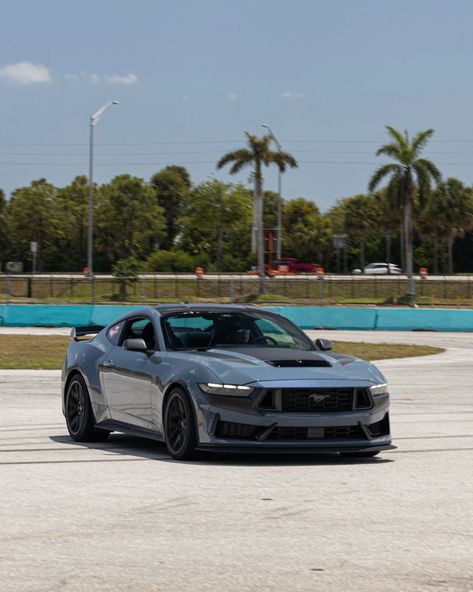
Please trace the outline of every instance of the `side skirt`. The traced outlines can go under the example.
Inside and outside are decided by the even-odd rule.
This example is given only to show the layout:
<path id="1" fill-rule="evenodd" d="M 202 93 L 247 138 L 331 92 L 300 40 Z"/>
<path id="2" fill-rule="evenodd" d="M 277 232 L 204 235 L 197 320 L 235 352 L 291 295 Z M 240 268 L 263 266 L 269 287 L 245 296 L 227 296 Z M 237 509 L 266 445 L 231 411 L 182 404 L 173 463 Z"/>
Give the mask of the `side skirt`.
<path id="1" fill-rule="evenodd" d="M 144 438 L 155 440 L 161 442 L 165 441 L 163 434 L 160 432 L 146 429 L 128 424 L 127 423 L 110 419 L 108 419 L 101 422 L 96 423 L 94 427 L 111 431 L 115 431 L 127 434 L 127 435 Z"/>

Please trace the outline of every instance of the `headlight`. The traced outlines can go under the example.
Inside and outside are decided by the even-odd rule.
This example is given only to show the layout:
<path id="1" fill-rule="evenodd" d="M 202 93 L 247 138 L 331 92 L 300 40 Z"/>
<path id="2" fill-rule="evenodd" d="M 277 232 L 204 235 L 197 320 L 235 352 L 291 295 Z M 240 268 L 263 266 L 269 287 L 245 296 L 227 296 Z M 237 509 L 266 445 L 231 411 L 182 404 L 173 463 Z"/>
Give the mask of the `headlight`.
<path id="1" fill-rule="evenodd" d="M 246 397 L 252 393 L 254 389 L 250 387 L 246 386 L 227 384 L 206 383 L 202 384 L 199 384 L 200 388 L 206 393 L 216 395 L 220 395 Z"/>
<path id="2" fill-rule="evenodd" d="M 388 393 L 388 387 L 387 383 L 383 383 L 370 387 L 369 389 L 371 394 L 374 396 Z"/>

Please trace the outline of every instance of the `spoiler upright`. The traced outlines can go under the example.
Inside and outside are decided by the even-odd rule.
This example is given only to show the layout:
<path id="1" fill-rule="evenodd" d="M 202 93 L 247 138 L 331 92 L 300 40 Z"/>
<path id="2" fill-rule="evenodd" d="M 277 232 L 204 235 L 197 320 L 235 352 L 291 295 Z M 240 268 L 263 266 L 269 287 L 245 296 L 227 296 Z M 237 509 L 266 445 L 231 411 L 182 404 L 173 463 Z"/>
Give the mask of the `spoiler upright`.
<path id="1" fill-rule="evenodd" d="M 70 334 L 71 339 L 75 341 L 79 341 L 79 338 L 87 335 L 91 335 L 98 334 L 101 330 L 105 328 L 105 326 L 95 325 L 91 325 L 89 326 L 81 326 L 72 328 Z"/>

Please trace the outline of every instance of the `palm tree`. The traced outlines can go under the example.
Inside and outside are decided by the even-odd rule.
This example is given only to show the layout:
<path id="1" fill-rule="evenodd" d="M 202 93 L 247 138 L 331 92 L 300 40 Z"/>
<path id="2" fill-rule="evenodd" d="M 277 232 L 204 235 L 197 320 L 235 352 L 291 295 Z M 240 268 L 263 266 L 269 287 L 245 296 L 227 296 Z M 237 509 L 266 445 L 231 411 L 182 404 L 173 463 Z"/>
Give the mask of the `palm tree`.
<path id="1" fill-rule="evenodd" d="M 233 163 L 230 169 L 230 174 L 236 174 L 243 168 L 250 165 L 254 167 L 253 173 L 256 221 L 258 268 L 260 280 L 260 292 L 264 292 L 264 278 L 265 274 L 264 259 L 263 203 L 263 184 L 262 167 L 275 164 L 283 174 L 288 166 L 292 168 L 297 167 L 297 162 L 291 154 L 281 151 L 273 152 L 270 148 L 270 144 L 272 140 L 271 134 L 260 137 L 245 132 L 248 143 L 248 147 L 229 152 L 222 157 L 217 164 L 218 170 L 229 163 Z"/>
<path id="2" fill-rule="evenodd" d="M 408 286 L 407 293 L 411 299 L 411 304 L 415 304 L 415 285 L 413 275 L 413 249 L 412 220 L 413 202 L 416 192 L 421 202 L 426 201 L 431 189 L 432 181 L 440 182 L 442 174 L 430 160 L 419 157 L 433 133 L 433 129 L 416 133 L 411 142 L 407 130 L 402 133 L 387 125 L 387 130 L 392 139 L 391 143 L 383 145 L 375 154 L 388 156 L 397 162 L 383 165 L 374 173 L 369 183 L 369 189 L 372 193 L 385 177 L 389 177 L 387 189 L 390 196 L 395 197 L 398 207 L 403 209 L 406 271 L 408 278 Z"/>

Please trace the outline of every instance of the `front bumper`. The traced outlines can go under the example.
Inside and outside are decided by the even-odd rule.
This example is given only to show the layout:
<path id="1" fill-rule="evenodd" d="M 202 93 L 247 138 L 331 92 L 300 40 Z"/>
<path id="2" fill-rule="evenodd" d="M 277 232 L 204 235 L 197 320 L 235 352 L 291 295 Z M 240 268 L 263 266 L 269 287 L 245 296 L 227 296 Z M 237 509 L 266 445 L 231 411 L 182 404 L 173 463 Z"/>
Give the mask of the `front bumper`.
<path id="1" fill-rule="evenodd" d="M 370 408 L 346 411 L 300 412 L 285 412 L 261 409 L 257 403 L 261 401 L 264 386 L 248 398 L 204 395 L 200 390 L 196 394 L 197 406 L 196 411 L 200 450 L 239 452 L 359 452 L 386 450 L 392 448 L 389 421 L 389 393 L 373 397 Z M 357 384 L 358 389 L 367 386 Z"/>

